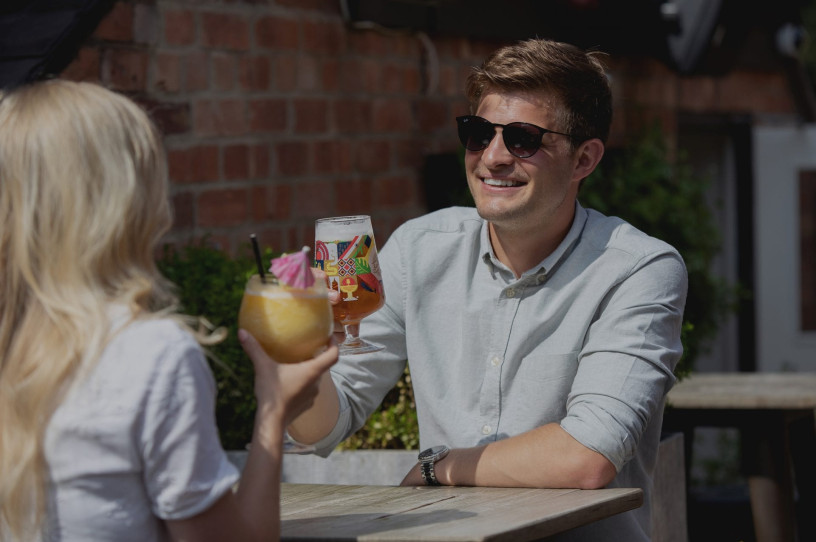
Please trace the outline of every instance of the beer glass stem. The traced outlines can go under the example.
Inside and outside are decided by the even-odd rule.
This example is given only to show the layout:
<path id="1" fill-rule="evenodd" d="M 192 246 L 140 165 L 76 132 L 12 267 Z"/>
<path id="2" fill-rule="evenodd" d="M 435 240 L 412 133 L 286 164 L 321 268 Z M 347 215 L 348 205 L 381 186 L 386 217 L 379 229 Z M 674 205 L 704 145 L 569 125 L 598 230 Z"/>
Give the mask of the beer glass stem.
<path id="1" fill-rule="evenodd" d="M 345 335 L 345 339 L 342 346 L 352 347 L 359 346 L 362 342 L 359 336 L 359 323 L 353 323 L 344 325 Z"/>
<path id="2" fill-rule="evenodd" d="M 343 343 L 339 345 L 339 350 L 340 354 L 360 354 L 379 351 L 383 349 L 382 346 L 370 343 L 359 337 L 359 322 L 355 323 L 344 324 L 345 338 Z"/>

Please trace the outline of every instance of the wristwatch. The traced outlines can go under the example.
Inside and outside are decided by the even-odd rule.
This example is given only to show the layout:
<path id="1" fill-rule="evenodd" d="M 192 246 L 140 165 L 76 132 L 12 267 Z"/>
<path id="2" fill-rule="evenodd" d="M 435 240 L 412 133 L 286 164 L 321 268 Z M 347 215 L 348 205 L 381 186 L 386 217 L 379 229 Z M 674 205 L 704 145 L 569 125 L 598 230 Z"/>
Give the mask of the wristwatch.
<path id="1" fill-rule="evenodd" d="M 422 477 L 426 484 L 430 486 L 437 486 L 441 485 L 437 479 L 434 470 L 435 463 L 447 456 L 451 449 L 444 445 L 440 445 L 429 448 L 419 453 L 418 460 Z"/>

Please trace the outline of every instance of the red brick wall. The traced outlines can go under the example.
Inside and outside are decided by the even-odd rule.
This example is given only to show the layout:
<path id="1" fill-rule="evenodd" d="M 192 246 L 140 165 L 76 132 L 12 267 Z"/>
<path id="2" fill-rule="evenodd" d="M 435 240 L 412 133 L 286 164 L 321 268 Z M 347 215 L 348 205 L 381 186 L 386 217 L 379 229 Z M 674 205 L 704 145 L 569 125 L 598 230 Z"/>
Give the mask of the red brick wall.
<path id="1" fill-rule="evenodd" d="M 497 44 L 456 38 L 434 38 L 432 42 L 439 62 L 436 70 L 417 35 L 354 29 L 344 23 L 337 0 L 202 0 L 120 0 L 63 75 L 68 78 L 97 81 L 131 96 L 146 106 L 166 136 L 176 222 L 167 240 L 180 243 L 209 234 L 224 250 L 235 251 L 255 231 L 264 245 L 283 251 L 313 243 L 313 222 L 317 217 L 344 214 L 372 214 L 380 246 L 399 223 L 425 212 L 420 173 L 425 155 L 457 149 L 453 117 L 464 112 L 463 81 L 469 67 L 477 63 Z M 656 61 L 611 58 L 610 66 L 616 99 L 616 116 L 610 143 L 617 146 L 645 119 L 660 118 L 672 136 L 679 110 L 789 112 L 793 109 L 783 78 L 777 74 L 734 74 L 724 78 L 679 78 Z"/>

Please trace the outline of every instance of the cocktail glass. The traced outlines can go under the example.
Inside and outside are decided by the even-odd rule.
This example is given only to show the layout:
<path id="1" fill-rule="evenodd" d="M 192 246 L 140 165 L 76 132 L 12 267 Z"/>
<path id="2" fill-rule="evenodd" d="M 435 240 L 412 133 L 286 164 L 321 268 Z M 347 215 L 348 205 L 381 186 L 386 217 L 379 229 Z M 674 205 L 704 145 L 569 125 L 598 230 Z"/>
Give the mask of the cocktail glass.
<path id="1" fill-rule="evenodd" d="M 304 289 L 288 287 L 268 275 L 263 281 L 259 275 L 253 275 L 246 284 L 238 318 L 239 327 L 251 333 L 271 358 L 280 363 L 295 363 L 311 359 L 325 348 L 333 331 L 333 316 L 326 286 L 322 281 L 315 281 L 313 285 Z M 284 453 L 312 453 L 315 447 L 296 442 L 287 434 L 284 443 Z"/>

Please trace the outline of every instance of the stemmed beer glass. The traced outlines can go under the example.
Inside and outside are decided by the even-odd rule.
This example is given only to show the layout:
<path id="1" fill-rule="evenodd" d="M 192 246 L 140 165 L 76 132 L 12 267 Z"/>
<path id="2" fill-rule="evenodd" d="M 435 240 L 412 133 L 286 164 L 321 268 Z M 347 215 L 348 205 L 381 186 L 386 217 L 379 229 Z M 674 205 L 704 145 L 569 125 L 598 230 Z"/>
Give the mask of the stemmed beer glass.
<path id="1" fill-rule="evenodd" d="M 385 297 L 371 220 L 368 215 L 358 215 L 317 219 L 315 231 L 315 265 L 325 271 L 328 277 L 329 287 L 341 293 L 340 302 L 333 306 L 334 320 L 342 324 L 345 330 L 345 340 L 339 347 L 340 354 L 357 354 L 383 350 L 382 346 L 370 343 L 359 337 L 359 324 L 363 318 L 375 312 L 383 306 Z"/>

